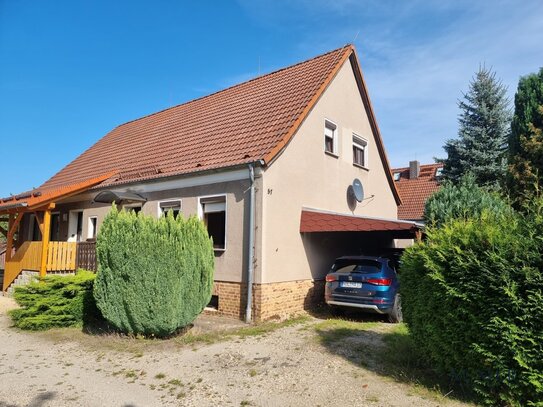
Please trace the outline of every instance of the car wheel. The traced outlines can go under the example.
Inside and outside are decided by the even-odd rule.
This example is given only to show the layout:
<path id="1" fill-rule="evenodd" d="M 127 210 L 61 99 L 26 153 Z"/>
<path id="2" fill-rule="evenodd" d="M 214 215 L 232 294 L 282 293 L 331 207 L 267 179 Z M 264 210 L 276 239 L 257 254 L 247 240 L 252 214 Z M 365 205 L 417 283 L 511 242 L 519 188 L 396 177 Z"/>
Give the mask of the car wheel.
<path id="1" fill-rule="evenodd" d="M 388 318 L 389 322 L 394 323 L 400 323 L 403 321 L 403 317 L 401 303 L 401 299 L 399 294 L 396 294 L 394 301 L 394 304 L 392 309 L 388 315 Z"/>

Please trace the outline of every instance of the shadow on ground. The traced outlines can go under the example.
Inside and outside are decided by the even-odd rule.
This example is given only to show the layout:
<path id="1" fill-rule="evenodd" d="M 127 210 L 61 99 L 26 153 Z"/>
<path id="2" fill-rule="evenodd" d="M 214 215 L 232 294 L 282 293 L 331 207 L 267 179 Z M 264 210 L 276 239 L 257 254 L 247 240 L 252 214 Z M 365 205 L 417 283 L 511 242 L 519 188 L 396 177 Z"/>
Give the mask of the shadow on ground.
<path id="1" fill-rule="evenodd" d="M 475 395 L 459 382 L 447 375 L 439 373 L 432 368 L 428 359 L 417 347 L 404 324 L 391 324 L 381 315 L 356 312 L 346 312 L 342 315 L 332 315 L 325 306 L 312 311 L 312 315 L 321 320 L 314 327 L 318 340 L 330 353 L 338 355 L 355 365 L 401 382 L 422 387 L 452 399 L 468 402 L 476 402 Z"/>

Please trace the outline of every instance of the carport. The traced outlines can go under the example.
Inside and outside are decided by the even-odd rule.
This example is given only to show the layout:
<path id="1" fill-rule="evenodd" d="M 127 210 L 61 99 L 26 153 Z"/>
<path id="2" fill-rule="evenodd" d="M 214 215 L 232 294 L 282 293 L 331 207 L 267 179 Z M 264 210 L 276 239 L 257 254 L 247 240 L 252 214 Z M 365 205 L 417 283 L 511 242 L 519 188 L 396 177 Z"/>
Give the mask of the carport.
<path id="1" fill-rule="evenodd" d="M 422 239 L 423 225 L 415 222 L 344 214 L 303 207 L 301 213 L 300 230 L 307 258 L 309 262 L 314 280 L 322 279 L 335 258 L 347 255 L 373 254 L 375 255 L 384 254 L 395 248 L 396 239 Z"/>

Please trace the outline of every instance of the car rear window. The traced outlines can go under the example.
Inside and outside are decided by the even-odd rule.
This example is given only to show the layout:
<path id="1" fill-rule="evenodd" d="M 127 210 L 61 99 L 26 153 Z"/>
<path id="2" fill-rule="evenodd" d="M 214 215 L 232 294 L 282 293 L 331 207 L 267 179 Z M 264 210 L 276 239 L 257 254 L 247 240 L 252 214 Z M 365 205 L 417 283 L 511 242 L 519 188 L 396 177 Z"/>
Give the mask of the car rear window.
<path id="1" fill-rule="evenodd" d="M 345 273 L 349 272 L 368 273 L 378 273 L 381 269 L 381 263 L 376 261 L 370 260 L 345 260 L 336 262 L 332 268 L 334 272 L 340 272 Z"/>

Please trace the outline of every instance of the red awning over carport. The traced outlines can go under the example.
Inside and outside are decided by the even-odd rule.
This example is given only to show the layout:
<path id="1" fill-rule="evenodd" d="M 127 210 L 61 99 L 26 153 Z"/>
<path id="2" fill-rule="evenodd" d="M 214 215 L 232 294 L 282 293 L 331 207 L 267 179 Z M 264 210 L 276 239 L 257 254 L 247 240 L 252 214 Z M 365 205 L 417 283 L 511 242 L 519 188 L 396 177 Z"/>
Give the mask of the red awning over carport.
<path id="1" fill-rule="evenodd" d="M 392 219 L 377 218 L 349 215 L 306 208 L 303 208 L 301 215 L 300 232 L 305 233 L 328 232 L 396 232 L 401 235 L 408 234 L 414 237 L 424 226 L 415 222 Z"/>

